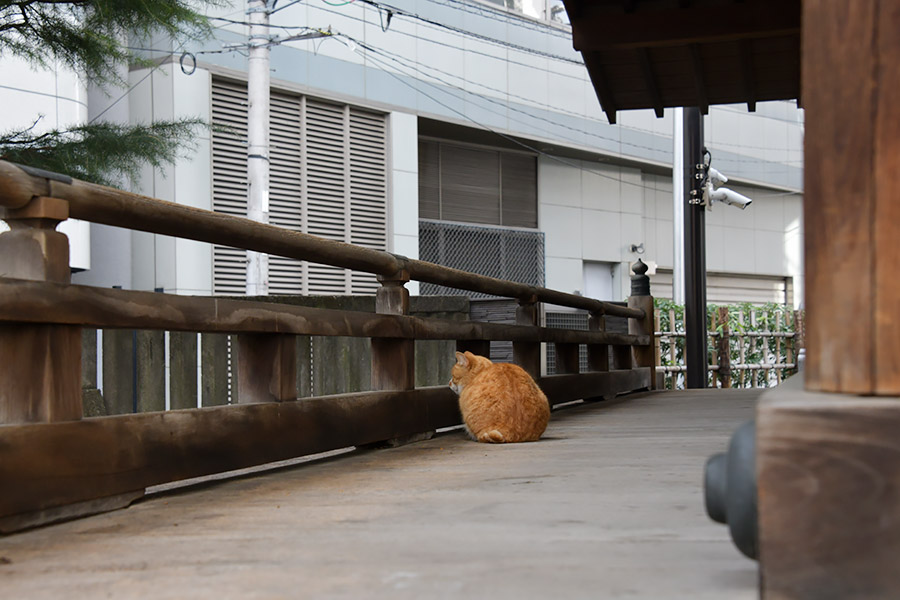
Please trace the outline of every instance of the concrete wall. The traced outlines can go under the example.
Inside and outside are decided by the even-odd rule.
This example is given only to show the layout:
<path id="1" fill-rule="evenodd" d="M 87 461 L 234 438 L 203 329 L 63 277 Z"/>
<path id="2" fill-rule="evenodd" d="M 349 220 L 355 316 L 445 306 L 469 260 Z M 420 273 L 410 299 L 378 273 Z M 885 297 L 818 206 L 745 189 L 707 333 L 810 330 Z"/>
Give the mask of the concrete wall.
<path id="1" fill-rule="evenodd" d="M 547 286 L 569 292 L 583 291 L 585 286 L 583 265 L 587 260 L 611 264 L 619 271 L 611 300 L 620 300 L 628 295 L 628 264 L 639 258 L 670 270 L 673 265 L 673 217 L 671 176 L 658 175 L 627 167 L 619 167 L 569 160 L 566 165 L 543 157 L 539 162 L 539 220 L 547 238 Z M 795 303 L 802 301 L 802 195 L 728 182 L 729 187 L 752 198 L 753 202 L 745 211 L 716 203 L 706 215 L 707 270 L 712 272 L 792 277 L 795 284 Z M 629 249 L 632 244 L 643 244 L 645 251 L 639 255 Z"/>

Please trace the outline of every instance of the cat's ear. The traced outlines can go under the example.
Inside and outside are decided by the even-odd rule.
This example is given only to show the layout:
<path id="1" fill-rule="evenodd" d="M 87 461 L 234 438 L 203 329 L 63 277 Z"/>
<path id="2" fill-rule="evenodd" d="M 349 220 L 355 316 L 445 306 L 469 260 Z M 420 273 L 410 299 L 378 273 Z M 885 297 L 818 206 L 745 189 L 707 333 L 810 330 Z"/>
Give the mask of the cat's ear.
<path id="1" fill-rule="evenodd" d="M 456 352 L 457 365 L 458 364 L 462 366 L 468 366 L 468 359 L 466 355 L 461 352 Z"/>

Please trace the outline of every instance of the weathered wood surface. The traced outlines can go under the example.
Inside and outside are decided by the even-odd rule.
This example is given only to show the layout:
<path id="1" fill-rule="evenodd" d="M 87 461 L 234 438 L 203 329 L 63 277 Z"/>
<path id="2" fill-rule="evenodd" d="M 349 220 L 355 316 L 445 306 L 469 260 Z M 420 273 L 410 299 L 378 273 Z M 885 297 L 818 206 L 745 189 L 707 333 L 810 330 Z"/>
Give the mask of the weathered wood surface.
<path id="1" fill-rule="evenodd" d="M 0 161 L 0 206 L 16 208 L 26 205 L 34 196 L 50 196 L 68 203 L 70 217 L 92 222 L 250 250 L 388 276 L 404 270 L 415 280 L 501 296 L 528 299 L 536 296 L 538 300 L 554 304 L 599 311 L 620 316 L 643 316 L 634 310 L 585 297 L 485 276 L 375 250 L 322 238 L 238 217 L 159 200 L 133 193 L 21 167 L 5 161 Z"/>
<path id="2" fill-rule="evenodd" d="M 238 400 L 241 403 L 296 400 L 297 396 L 297 344 L 295 336 L 282 334 L 245 334 L 237 337 Z"/>
<path id="3" fill-rule="evenodd" d="M 459 321 L 325 309 L 218 298 L 182 296 L 178 295 L 4 279 L 0 278 L 0 322 L 46 322 L 115 328 L 151 328 L 178 331 L 197 331 L 223 333 L 287 333 L 305 335 L 461 340 L 506 340 L 530 342 L 590 343 L 629 345 L 648 345 L 650 336 L 645 336 Z"/>
<path id="4" fill-rule="evenodd" d="M 897 567 L 900 550 L 900 401 L 888 399 L 803 391 L 799 381 L 791 380 L 764 394 L 757 410 L 757 456 L 761 573 L 764 600 L 824 600 L 850 598 L 873 600 L 897 599 L 900 588 L 900 571 Z"/>
<path id="5" fill-rule="evenodd" d="M 223 407 L 118 416 L 50 424 L 0 425 L 0 520 L 13 517 L 66 504 L 137 491 L 156 484 L 232 470 L 345 447 L 385 440 L 460 423 L 456 397 L 448 387 L 402 392 L 373 392 L 286 402 L 236 405 Z"/>
<path id="6" fill-rule="evenodd" d="M 580 349 L 578 344 L 555 344 L 555 361 L 556 373 L 561 374 L 578 374 L 580 370 L 580 358 L 579 353 Z"/>
<path id="7" fill-rule="evenodd" d="M 808 389 L 859 394 L 900 395 L 900 283 L 896 259 L 900 254 L 900 150 L 897 133 L 900 128 L 900 40 L 896 34 L 900 26 L 900 8 L 897 3 L 872 0 L 812 0 L 803 2 L 802 84 L 805 113 L 805 196 L 812 200 L 804 203 L 806 330 L 806 378 Z M 852 325 L 834 316 L 838 314 L 853 315 Z"/>
<path id="8" fill-rule="evenodd" d="M 241 400 L 255 403 L 212 408 L 107 417 L 41 427 L 29 425 L 0 427 L 0 488 L 6 490 L 0 497 L 0 530 L 36 520 L 35 513 L 73 503 L 138 492 L 152 485 L 256 465 L 339 448 L 401 438 L 461 423 L 456 396 L 446 386 L 403 391 L 379 391 L 282 402 L 265 402 L 276 399 L 272 386 L 282 381 L 266 366 L 271 364 L 284 368 L 291 359 L 284 358 L 282 340 L 261 336 L 252 343 L 242 342 L 241 353 L 255 348 L 262 358 L 241 364 L 256 365 L 260 370 L 250 396 L 241 382 Z M 650 387 L 649 368 L 538 378 L 552 405 L 584 398 L 605 397 Z M 245 376 L 242 366 L 239 381 Z M 294 390 L 284 386 L 283 393 Z"/>
<path id="9" fill-rule="evenodd" d="M 82 417 L 81 384 L 81 328 L 73 325 L 5 323 L 0 326 L 0 423 L 44 422 L 78 419 Z M 22 205 L 0 211 L 0 217 L 8 222 L 10 230 L 0 234 L 0 274 L 37 282 L 54 282 L 57 286 L 70 283 L 68 237 L 55 230 L 58 223 L 68 217 L 67 204 L 61 200 L 39 196 Z"/>
<path id="10" fill-rule="evenodd" d="M 531 341 L 513 340 L 513 362 L 524 369 L 532 378 L 538 378 L 541 373 L 541 347 L 539 343 Z M 520 302 L 516 309 L 516 326 L 533 327 L 539 325 L 539 307 L 534 301 L 525 303 Z"/>
<path id="11" fill-rule="evenodd" d="M 407 390 L 415 388 L 415 341 L 408 339 L 373 338 L 371 343 L 372 367 L 372 387 L 376 390 Z M 383 315 L 408 315 L 410 302 L 409 291 L 403 286 L 408 279 L 407 274 L 401 274 L 400 279 L 388 280 L 381 279 L 382 286 L 376 293 L 376 313 Z"/>
<path id="12" fill-rule="evenodd" d="M 726 528 L 713 522 L 704 514 L 701 483 L 702 464 L 710 454 L 723 450 L 734 427 L 752 415 L 755 390 L 699 390 L 641 394 L 621 402 L 585 405 L 554 411 L 545 437 L 537 443 L 488 446 L 469 441 L 460 430 L 448 432 L 427 441 L 387 450 L 359 451 L 163 495 L 152 496 L 124 510 L 0 538 L 0 576 L 4 597 L 36 599 L 77 597 L 149 597 L 410 599 L 415 598 L 627 598 L 631 600 L 756 600 L 758 569 L 732 546 Z"/>
<path id="13" fill-rule="evenodd" d="M 64 421 L 80 419 L 82 415 L 81 357 L 81 327 L 65 325 L 0 324 L 0 426 L 5 423 L 43 422 Z"/>
<path id="14" fill-rule="evenodd" d="M 646 316 L 642 319 L 629 319 L 628 324 L 628 332 L 633 335 L 646 335 L 652 338 L 654 331 L 653 325 L 654 303 L 652 296 L 640 296 L 632 295 L 628 300 L 628 306 L 643 311 Z M 651 382 L 655 382 L 655 349 L 653 345 L 631 348 L 635 366 L 649 368 Z"/>

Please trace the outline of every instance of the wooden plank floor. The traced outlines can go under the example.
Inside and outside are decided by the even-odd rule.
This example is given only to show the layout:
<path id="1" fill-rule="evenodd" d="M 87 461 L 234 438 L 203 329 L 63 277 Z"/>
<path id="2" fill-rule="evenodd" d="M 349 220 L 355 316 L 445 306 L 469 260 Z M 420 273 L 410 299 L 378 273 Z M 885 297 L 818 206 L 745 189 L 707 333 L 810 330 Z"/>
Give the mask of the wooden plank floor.
<path id="1" fill-rule="evenodd" d="M 643 393 L 615 403 L 579 405 L 554 412 L 545 440 L 532 444 L 489 446 L 468 441 L 460 431 L 443 433 L 431 440 L 394 449 L 353 451 L 339 456 L 153 496 L 124 510 L 0 538 L 0 588 L 6 598 L 457 598 L 482 597 L 501 598 L 756 599 L 756 564 L 740 555 L 729 540 L 726 528 L 707 519 L 702 502 L 702 468 L 707 455 L 724 449 L 731 431 L 752 414 L 757 390 Z"/>

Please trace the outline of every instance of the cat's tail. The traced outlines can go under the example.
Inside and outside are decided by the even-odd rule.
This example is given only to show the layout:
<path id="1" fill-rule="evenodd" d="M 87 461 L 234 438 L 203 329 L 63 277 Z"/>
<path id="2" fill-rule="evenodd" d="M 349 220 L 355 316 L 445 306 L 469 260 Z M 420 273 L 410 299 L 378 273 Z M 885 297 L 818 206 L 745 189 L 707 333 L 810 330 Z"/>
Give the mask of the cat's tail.
<path id="1" fill-rule="evenodd" d="M 492 429 L 494 430 L 484 431 L 478 435 L 478 441 L 485 443 L 504 443 L 506 439 L 503 433 L 496 429 Z"/>

